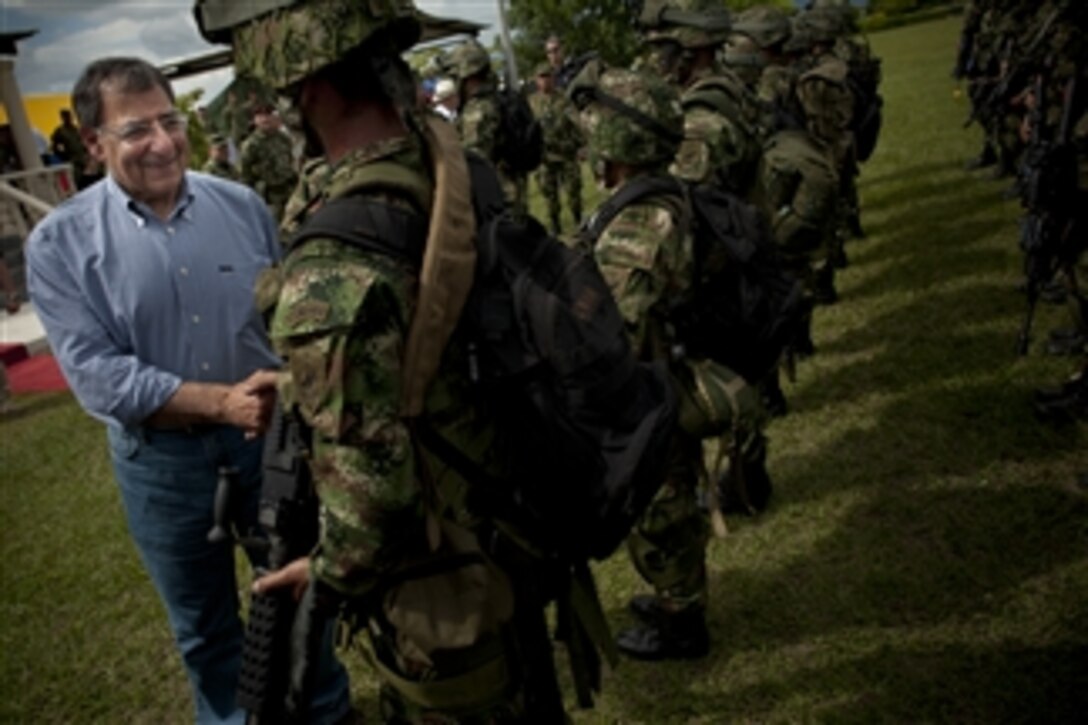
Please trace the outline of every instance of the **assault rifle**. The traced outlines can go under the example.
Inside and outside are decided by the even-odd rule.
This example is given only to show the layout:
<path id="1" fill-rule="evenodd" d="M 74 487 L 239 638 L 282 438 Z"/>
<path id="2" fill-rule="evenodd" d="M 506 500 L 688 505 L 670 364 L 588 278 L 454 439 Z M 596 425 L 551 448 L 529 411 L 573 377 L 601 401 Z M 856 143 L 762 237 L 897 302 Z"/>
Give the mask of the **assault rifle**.
<path id="1" fill-rule="evenodd" d="M 284 589 L 252 596 L 244 642 L 237 694 L 238 705 L 250 713 L 250 723 L 287 723 L 304 721 L 309 697 L 308 684 L 314 667 L 309 666 L 318 645 L 311 641 L 323 628 L 323 622 L 313 622 L 317 616 L 311 589 L 297 606 L 291 590 Z M 273 417 L 272 426 L 266 435 L 262 461 L 263 475 L 258 522 L 265 536 L 233 537 L 228 521 L 234 476 L 231 469 L 221 469 L 219 487 L 216 493 L 216 525 L 209 535 L 209 540 L 220 541 L 235 538 L 253 558 L 267 558 L 268 570 L 275 570 L 310 552 L 318 539 L 318 502 L 303 452 L 306 448 L 302 425 L 294 414 L 280 413 Z M 307 641 L 307 646 L 292 648 L 293 630 Z"/>
<path id="2" fill-rule="evenodd" d="M 1041 288 L 1052 280 L 1058 267 L 1069 262 L 1064 246 L 1073 214 L 1072 206 L 1077 186 L 1076 154 L 1070 147 L 1070 133 L 1076 98 L 1078 73 L 1073 74 L 1066 86 L 1060 127 L 1056 138 L 1051 141 L 1044 136 L 1045 114 L 1044 75 L 1038 74 L 1034 86 L 1035 103 L 1030 118 L 1032 128 L 1031 139 L 1021 174 L 1021 202 L 1027 213 L 1022 221 L 1020 245 L 1025 255 L 1024 263 L 1027 297 L 1027 310 L 1018 338 L 1017 351 L 1020 356 L 1027 354 L 1035 309 Z"/>

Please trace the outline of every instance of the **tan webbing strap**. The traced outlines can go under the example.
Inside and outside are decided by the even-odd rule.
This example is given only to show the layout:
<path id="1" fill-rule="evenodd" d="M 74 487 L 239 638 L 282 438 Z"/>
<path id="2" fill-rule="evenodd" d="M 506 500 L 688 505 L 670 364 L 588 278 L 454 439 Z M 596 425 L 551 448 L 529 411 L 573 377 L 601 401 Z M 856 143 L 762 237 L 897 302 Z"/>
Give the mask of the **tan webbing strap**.
<path id="1" fill-rule="evenodd" d="M 415 312 L 407 335 L 401 398 L 403 416 L 415 417 L 422 414 L 427 387 L 437 371 L 447 343 L 458 321 L 473 284 L 476 259 L 475 233 L 476 229 L 471 186 L 466 160 L 454 127 L 437 119 L 426 119 L 423 132 L 434 166 L 435 190 L 428 236 L 419 278 L 419 290 Z"/>

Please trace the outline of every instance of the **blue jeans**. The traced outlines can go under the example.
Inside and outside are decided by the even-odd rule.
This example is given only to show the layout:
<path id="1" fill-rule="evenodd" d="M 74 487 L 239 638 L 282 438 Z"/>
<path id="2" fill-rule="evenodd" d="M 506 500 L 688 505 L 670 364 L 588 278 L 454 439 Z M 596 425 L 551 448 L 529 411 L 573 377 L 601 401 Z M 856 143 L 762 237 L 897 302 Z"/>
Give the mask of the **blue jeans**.
<path id="1" fill-rule="evenodd" d="M 213 506 L 219 466 L 232 466 L 240 472 L 235 520 L 241 532 L 256 526 L 260 489 L 262 440 L 246 441 L 241 431 L 225 426 L 205 427 L 192 432 L 139 429 L 123 430 L 109 425 L 111 455 L 132 538 L 163 603 L 194 692 L 197 723 L 245 723 L 245 713 L 236 706 L 235 697 L 243 639 L 243 625 L 240 618 L 233 544 L 210 544 L 206 538 L 213 524 Z M 319 668 L 309 722 L 330 723 L 345 715 L 351 707 L 347 673 L 332 652 L 330 626 L 326 651 Z"/>

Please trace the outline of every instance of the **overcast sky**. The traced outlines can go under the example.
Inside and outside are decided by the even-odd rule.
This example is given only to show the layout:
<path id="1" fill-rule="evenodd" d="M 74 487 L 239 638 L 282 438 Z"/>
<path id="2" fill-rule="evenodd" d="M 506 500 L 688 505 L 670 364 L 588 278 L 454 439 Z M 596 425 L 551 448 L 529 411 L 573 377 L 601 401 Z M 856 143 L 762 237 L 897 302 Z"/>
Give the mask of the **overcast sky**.
<path id="1" fill-rule="evenodd" d="M 218 47 L 207 44 L 199 35 L 192 14 L 193 0 L 0 0 L 0 32 L 38 29 L 38 35 L 19 43 L 16 64 L 17 79 L 24 95 L 44 93 L 69 93 L 84 65 L 97 58 L 110 55 L 136 55 L 157 64 L 211 51 Z M 435 15 L 460 18 L 494 26 L 497 15 L 495 0 L 416 0 L 417 7 Z M 177 81 L 174 88 L 180 93 L 199 87 L 205 88 L 204 101 L 211 100 L 231 79 L 231 70 L 225 69 Z"/>

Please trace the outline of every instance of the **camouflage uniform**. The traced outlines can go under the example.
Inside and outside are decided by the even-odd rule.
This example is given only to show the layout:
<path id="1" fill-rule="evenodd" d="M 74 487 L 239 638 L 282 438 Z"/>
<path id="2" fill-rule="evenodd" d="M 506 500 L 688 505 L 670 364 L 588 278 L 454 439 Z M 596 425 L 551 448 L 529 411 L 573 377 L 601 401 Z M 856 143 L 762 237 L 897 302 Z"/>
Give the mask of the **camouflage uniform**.
<path id="1" fill-rule="evenodd" d="M 786 61 L 785 46 L 791 40 L 792 30 L 788 17 L 777 7 L 757 6 L 743 12 L 734 24 L 734 31 L 746 37 L 761 50 L 766 64 L 759 77 L 757 94 L 769 109 L 768 115 L 772 118 L 773 132 L 766 144 L 758 172 L 758 201 L 771 221 L 776 240 L 785 262 L 798 277 L 803 280 L 810 295 L 828 302 L 836 297 L 827 266 L 821 274 L 816 265 L 825 257 L 835 230 L 836 206 L 840 181 L 833 154 L 829 146 L 810 131 L 798 89 L 800 73 Z"/>
<path id="2" fill-rule="evenodd" d="M 294 190 L 298 178 L 295 166 L 291 139 L 284 132 L 255 129 L 243 143 L 240 152 L 241 180 L 253 188 L 265 200 L 274 219 L 278 222 L 282 220 L 285 205 Z"/>
<path id="3" fill-rule="evenodd" d="M 644 360 L 668 360 L 670 345 L 666 334 L 668 302 L 691 285 L 693 258 L 691 237 L 684 225 L 683 204 L 678 198 L 654 197 L 627 206 L 611 221 L 597 240 L 593 253 L 627 323 L 633 347 Z M 679 433 L 664 484 L 632 532 L 627 545 L 635 567 L 656 592 L 655 608 L 665 611 L 654 630 L 658 638 L 702 639 L 692 656 L 704 655 L 708 644 L 703 616 L 706 600 L 705 548 L 708 538 L 707 523 L 697 504 L 698 470 L 702 456 L 699 438 Z M 589 152 L 599 173 L 611 161 L 637 168 L 635 177 L 663 173 L 679 144 L 644 130 L 611 109 L 594 105 L 583 112 Z M 670 87 L 632 71 L 610 70 L 591 80 L 589 68 L 571 83 L 572 92 L 589 83 L 634 109 L 672 127 L 680 124 L 682 115 L 678 97 Z M 619 633 L 619 649 L 634 656 L 644 656 L 644 647 L 638 640 L 649 630 L 635 629 Z"/>
<path id="4" fill-rule="evenodd" d="M 465 148 L 476 152 L 492 163 L 499 175 L 505 198 L 516 212 L 527 213 L 527 178 L 524 174 L 516 173 L 500 158 L 498 152 L 502 125 L 498 101 L 496 80 L 490 66 L 490 59 L 483 47 L 475 41 L 469 41 L 456 49 L 451 57 L 461 96 L 461 105 L 456 124 Z M 471 92 L 466 90 L 465 81 L 471 77 L 479 77 L 483 83 Z"/>
<path id="5" fill-rule="evenodd" d="M 580 224 L 582 215 L 582 189 L 581 166 L 577 158 L 584 142 L 575 118 L 575 110 L 565 96 L 554 89 L 546 93 L 539 90 L 528 98 L 535 116 L 540 120 L 544 136 L 544 159 L 537 173 L 537 180 L 545 200 L 552 231 L 557 236 L 561 230 L 560 186 L 565 191 L 570 211 L 575 225 Z M 550 66 L 545 66 L 544 72 L 550 74 Z"/>
<path id="6" fill-rule="evenodd" d="M 694 183 L 714 183 L 745 197 L 752 193 L 763 137 L 758 102 L 739 77 L 726 67 L 713 60 L 703 67 L 694 67 L 686 56 L 708 48 L 713 53 L 728 37 L 731 19 L 720 3 L 709 0 L 653 0 L 645 4 L 640 20 L 644 33 L 644 41 L 653 48 L 649 62 L 681 88 L 684 113 L 684 140 L 670 171 L 675 176 Z M 679 20 L 671 19 L 669 11 L 683 13 Z"/>
<path id="7" fill-rule="evenodd" d="M 453 336 L 416 409 L 406 396 L 406 347 L 420 287 L 419 271 L 397 257 L 363 250 L 337 238 L 319 236 L 289 250 L 280 268 L 264 276 L 258 294 L 259 303 L 270 312 L 270 336 L 288 371 L 281 381 L 280 399 L 289 411 L 295 409 L 313 432 L 309 462 L 321 506 L 321 537 L 311 559 L 312 581 L 344 598 L 380 680 L 382 719 L 393 722 L 462 723 L 519 722 L 525 717 L 520 678 L 508 644 L 513 601 L 508 578 L 485 557 L 469 528 L 477 518 L 465 501 L 466 481 L 416 443 L 407 419 L 420 419 L 495 476 L 503 471 L 490 457 L 496 432 L 470 399 L 464 344 Z M 235 64 L 275 87 L 284 87 L 338 61 L 377 31 L 395 41 L 387 53 L 403 51 L 419 36 L 413 8 L 403 0 L 375 0 L 367 4 L 334 0 L 279 9 L 233 30 Z M 319 158 L 307 163 L 282 229 L 290 235 L 326 203 L 350 195 L 429 217 L 434 191 L 420 118 L 412 116 L 407 134 L 356 148 L 333 164 Z M 410 71 L 393 56 L 375 59 L 371 70 L 387 88 L 401 88 Z M 471 268 L 443 267 L 448 274 L 470 276 Z M 285 56 L 279 49 L 299 47 L 303 56 Z M 467 553 L 486 563 L 455 563 Z"/>

